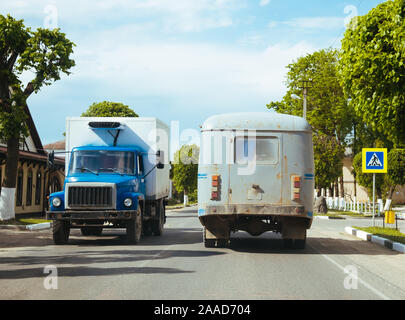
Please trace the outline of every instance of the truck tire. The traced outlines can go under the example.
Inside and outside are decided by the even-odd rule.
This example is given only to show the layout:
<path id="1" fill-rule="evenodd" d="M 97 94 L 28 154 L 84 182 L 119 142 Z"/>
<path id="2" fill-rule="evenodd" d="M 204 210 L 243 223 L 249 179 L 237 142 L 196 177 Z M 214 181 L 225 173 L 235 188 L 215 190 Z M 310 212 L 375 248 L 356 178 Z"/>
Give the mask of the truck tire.
<path id="1" fill-rule="evenodd" d="M 157 202 L 157 206 L 156 210 L 158 215 L 158 220 L 155 220 L 151 221 L 151 225 L 153 233 L 156 236 L 160 236 L 163 234 L 165 219 L 165 206 L 163 201 L 161 200 Z"/>
<path id="2" fill-rule="evenodd" d="M 103 228 L 104 227 L 82 227 L 81 230 L 82 235 L 87 236 L 100 236 L 102 234 Z"/>
<path id="3" fill-rule="evenodd" d="M 151 221 L 149 220 L 145 221 L 143 221 L 143 235 L 146 236 L 151 236 L 153 233 L 151 223 Z"/>
<path id="4" fill-rule="evenodd" d="M 141 211 L 138 206 L 138 210 L 136 214 L 135 218 L 131 219 L 127 221 L 126 230 L 127 242 L 130 244 L 139 244 L 142 233 L 142 216 Z"/>
<path id="5" fill-rule="evenodd" d="M 67 243 L 69 238 L 70 232 L 70 223 L 65 221 L 55 220 L 52 224 L 52 231 L 54 243 L 57 245 L 62 245 Z"/>

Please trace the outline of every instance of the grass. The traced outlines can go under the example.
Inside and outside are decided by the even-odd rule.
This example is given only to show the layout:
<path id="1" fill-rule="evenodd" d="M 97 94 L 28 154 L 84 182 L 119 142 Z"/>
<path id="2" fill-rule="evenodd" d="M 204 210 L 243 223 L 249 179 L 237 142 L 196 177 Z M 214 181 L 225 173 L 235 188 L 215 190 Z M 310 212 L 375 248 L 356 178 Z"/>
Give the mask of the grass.
<path id="1" fill-rule="evenodd" d="M 41 219 L 27 218 L 16 218 L 18 219 L 13 219 L 2 221 L 0 221 L 0 225 L 26 225 L 37 224 L 41 223 L 50 222 L 50 220 Z"/>
<path id="2" fill-rule="evenodd" d="M 342 216 L 361 217 L 372 217 L 372 215 L 368 214 L 365 215 L 365 214 L 355 212 L 338 210 L 334 209 L 330 209 L 327 214 L 316 214 L 314 215 L 329 216 L 335 217 Z"/>
<path id="3" fill-rule="evenodd" d="M 352 226 L 353 228 L 367 232 L 380 237 L 388 239 L 394 242 L 398 242 L 404 244 L 405 244 L 405 234 L 402 233 L 398 230 L 392 228 L 372 227 L 360 227 Z"/>

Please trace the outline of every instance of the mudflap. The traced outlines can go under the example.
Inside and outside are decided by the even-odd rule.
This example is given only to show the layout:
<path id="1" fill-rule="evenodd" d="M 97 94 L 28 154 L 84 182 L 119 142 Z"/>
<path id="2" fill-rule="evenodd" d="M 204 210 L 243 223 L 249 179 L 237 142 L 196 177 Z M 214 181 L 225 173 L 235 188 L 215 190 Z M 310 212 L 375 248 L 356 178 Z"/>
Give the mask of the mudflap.
<path id="1" fill-rule="evenodd" d="M 308 221 L 305 219 L 284 217 L 282 220 L 282 227 L 281 232 L 283 240 L 284 239 L 290 239 L 305 240 L 308 226 Z"/>
<path id="2" fill-rule="evenodd" d="M 203 228 L 207 231 L 204 238 L 208 239 L 229 239 L 230 237 L 230 220 L 226 218 L 228 217 L 224 217 L 217 215 L 212 215 L 208 216 L 201 216 L 199 217 L 201 224 L 206 228 Z"/>

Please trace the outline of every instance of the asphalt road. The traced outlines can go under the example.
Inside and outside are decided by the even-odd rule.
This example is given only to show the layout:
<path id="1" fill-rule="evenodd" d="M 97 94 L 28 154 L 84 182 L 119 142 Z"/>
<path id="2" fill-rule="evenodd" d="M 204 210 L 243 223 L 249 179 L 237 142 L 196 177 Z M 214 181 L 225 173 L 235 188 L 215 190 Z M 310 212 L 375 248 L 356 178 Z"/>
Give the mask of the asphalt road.
<path id="1" fill-rule="evenodd" d="M 405 299 L 405 255 L 369 242 L 362 241 L 344 232 L 344 226 L 361 225 L 370 225 L 371 219 L 323 220 L 315 219 L 309 232 L 306 250 L 285 250 L 279 234 L 267 233 L 259 237 L 252 237 L 243 231 L 233 234 L 230 248 L 205 248 L 202 242 L 202 228 L 197 217 L 196 207 L 169 212 L 163 237 L 144 237 L 139 245 L 127 245 L 123 242 L 125 230 L 106 230 L 101 237 L 83 237 L 77 229 L 73 231 L 68 246 L 54 246 L 49 231 L 23 231 L 0 230 L 0 299 L 107 299 L 188 300 L 293 299 Z"/>

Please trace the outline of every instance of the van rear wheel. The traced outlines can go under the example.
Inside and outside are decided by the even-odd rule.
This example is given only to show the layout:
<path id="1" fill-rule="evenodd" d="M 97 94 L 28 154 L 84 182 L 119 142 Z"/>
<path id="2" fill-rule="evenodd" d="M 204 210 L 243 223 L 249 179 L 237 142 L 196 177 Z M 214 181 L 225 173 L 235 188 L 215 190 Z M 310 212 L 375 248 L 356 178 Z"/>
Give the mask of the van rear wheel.
<path id="1" fill-rule="evenodd" d="M 283 239 L 284 247 L 287 249 L 297 249 L 301 250 L 305 249 L 306 243 L 306 239 Z"/>

